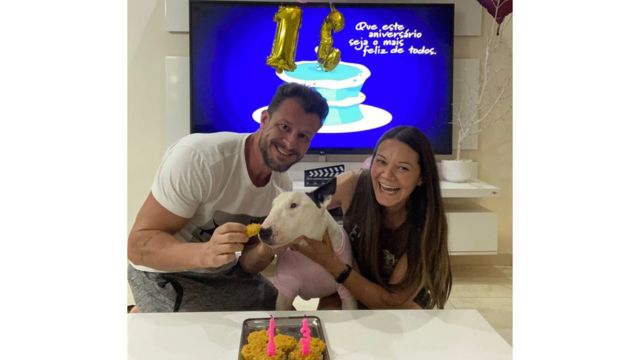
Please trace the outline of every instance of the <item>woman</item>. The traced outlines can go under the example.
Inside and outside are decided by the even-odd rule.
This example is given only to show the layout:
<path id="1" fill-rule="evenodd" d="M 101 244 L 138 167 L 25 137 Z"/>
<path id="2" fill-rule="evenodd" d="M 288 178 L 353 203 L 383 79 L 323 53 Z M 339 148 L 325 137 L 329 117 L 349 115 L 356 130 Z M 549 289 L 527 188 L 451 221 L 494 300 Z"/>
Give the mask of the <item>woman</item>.
<path id="1" fill-rule="evenodd" d="M 394 308 L 443 308 L 450 294 L 452 282 L 447 243 L 447 225 L 443 207 L 436 164 L 429 142 L 423 133 L 415 127 L 400 126 L 387 131 L 379 140 L 375 148 L 369 169 L 345 173 L 338 177 L 336 192 L 332 198 L 330 208 L 340 206 L 344 215 L 344 227 L 351 241 L 355 266 L 353 271 L 335 255 L 327 237 L 321 241 L 305 241 L 295 245 L 294 249 L 301 252 L 321 265 L 348 288 L 363 307 L 375 309 Z"/>

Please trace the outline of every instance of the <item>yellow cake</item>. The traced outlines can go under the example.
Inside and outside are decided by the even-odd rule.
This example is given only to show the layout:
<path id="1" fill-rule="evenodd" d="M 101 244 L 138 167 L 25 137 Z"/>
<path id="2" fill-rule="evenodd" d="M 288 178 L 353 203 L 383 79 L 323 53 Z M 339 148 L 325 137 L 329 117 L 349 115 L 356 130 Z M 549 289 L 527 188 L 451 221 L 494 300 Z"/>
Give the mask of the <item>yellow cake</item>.
<path id="1" fill-rule="evenodd" d="M 257 330 L 248 334 L 247 339 L 247 343 L 242 347 L 241 352 L 242 359 L 247 360 L 287 360 L 287 356 L 296 345 L 296 341 L 294 337 L 282 334 L 278 334 L 274 336 L 274 340 L 276 353 L 274 356 L 268 356 L 267 353 L 268 334 L 267 330 Z"/>
<path id="2" fill-rule="evenodd" d="M 286 353 L 288 353 L 295 348 L 296 345 L 296 341 L 294 337 L 282 334 L 277 334 L 274 338 L 276 349 L 281 349 Z"/>
<path id="3" fill-rule="evenodd" d="M 250 343 L 267 344 L 268 342 L 268 338 L 269 338 L 267 330 L 260 330 L 258 331 L 253 331 L 249 334 L 247 338 L 247 342 Z"/>
<path id="4" fill-rule="evenodd" d="M 287 354 L 280 349 L 276 349 L 276 354 L 273 356 L 269 356 L 266 351 L 266 344 L 252 343 L 248 343 L 242 347 L 241 352 L 242 359 L 247 360 L 287 360 Z"/>
<path id="5" fill-rule="evenodd" d="M 288 355 L 288 360 L 322 360 L 324 351 L 325 351 L 326 347 L 325 343 L 320 339 L 315 337 L 311 337 L 310 341 L 309 352 L 307 355 L 302 355 L 301 350 L 301 344 L 298 342 L 295 348 Z"/>

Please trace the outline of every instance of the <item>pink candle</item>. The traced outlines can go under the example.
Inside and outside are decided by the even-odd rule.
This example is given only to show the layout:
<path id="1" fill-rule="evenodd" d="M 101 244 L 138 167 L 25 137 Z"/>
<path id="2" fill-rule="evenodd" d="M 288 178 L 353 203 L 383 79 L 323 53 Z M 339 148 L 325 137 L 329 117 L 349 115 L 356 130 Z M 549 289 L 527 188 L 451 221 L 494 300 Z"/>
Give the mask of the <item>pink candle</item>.
<path id="1" fill-rule="evenodd" d="M 304 355 L 308 355 L 310 352 L 310 337 L 311 331 L 308 325 L 308 322 L 306 316 L 305 316 L 302 321 L 302 325 L 300 331 L 303 336 L 300 340 L 301 348 L 301 354 Z"/>
<path id="2" fill-rule="evenodd" d="M 302 334 L 306 337 L 310 337 L 311 330 L 310 329 L 308 325 L 308 322 L 306 317 L 305 316 L 302 320 L 302 325 L 300 330 Z"/>
<path id="3" fill-rule="evenodd" d="M 275 323 L 274 318 L 272 315 L 269 321 L 269 325 L 268 332 L 269 334 L 274 336 L 275 334 Z"/>
<path id="4" fill-rule="evenodd" d="M 273 317 L 272 315 L 269 322 L 268 335 L 267 354 L 268 356 L 272 356 L 276 355 L 275 348 L 274 335 L 275 337 L 275 322 Z"/>
<path id="5" fill-rule="evenodd" d="M 308 355 L 310 352 L 310 339 L 308 338 L 302 338 L 300 339 L 301 345 L 301 354 L 304 355 Z"/>
<path id="6" fill-rule="evenodd" d="M 275 346 L 275 344 L 272 337 L 271 336 L 267 345 L 267 355 L 270 357 L 276 355 Z"/>

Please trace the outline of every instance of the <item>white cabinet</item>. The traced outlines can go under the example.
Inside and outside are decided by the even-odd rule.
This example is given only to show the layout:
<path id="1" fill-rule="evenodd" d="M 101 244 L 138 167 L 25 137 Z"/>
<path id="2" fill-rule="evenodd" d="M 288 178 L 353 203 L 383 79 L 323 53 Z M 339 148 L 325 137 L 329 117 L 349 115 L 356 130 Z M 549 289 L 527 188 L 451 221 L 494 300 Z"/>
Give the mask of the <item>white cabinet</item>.
<path id="1" fill-rule="evenodd" d="M 497 254 L 498 247 L 497 236 L 497 219 L 496 214 L 487 209 L 475 204 L 455 205 L 445 203 L 446 213 L 448 224 L 448 245 L 450 254 L 455 255 L 489 255 Z"/>
<path id="2" fill-rule="evenodd" d="M 441 187 L 448 223 L 448 246 L 451 255 L 495 255 L 498 251 L 497 218 L 495 213 L 473 202 L 473 198 L 495 197 L 499 195 L 499 188 L 478 180 L 474 180 L 466 183 L 441 182 Z"/>

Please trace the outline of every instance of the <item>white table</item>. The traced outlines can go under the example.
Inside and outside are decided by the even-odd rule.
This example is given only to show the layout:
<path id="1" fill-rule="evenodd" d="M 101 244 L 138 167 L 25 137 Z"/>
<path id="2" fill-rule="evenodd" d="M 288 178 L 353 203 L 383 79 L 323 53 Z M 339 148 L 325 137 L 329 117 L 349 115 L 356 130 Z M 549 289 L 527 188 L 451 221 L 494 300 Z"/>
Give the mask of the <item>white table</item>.
<path id="1" fill-rule="evenodd" d="M 246 318 L 262 318 L 271 316 L 291 316 L 314 315 L 320 318 L 323 325 L 331 360 L 412 359 L 486 359 L 495 360 L 512 358 L 512 348 L 486 321 L 476 310 L 365 310 L 345 311 L 330 311 L 298 312 L 228 312 L 128 314 L 128 358 L 132 360 L 141 359 L 207 359 L 238 359 L 238 355 L 242 323 Z"/>

